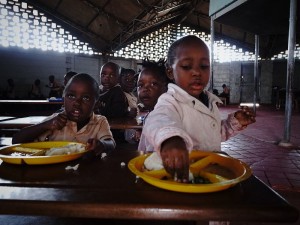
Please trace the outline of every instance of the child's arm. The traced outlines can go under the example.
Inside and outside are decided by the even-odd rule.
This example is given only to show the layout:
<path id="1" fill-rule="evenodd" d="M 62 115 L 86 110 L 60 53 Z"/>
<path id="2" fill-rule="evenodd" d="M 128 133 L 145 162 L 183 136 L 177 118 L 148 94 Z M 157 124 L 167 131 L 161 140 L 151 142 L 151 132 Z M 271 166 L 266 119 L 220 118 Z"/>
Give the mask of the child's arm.
<path id="1" fill-rule="evenodd" d="M 168 139 L 163 142 L 161 148 L 161 152 L 160 152 L 164 167 L 169 174 L 171 174 L 175 181 L 180 182 L 187 183 L 189 180 L 189 154 L 185 143 L 183 139 L 178 136 L 176 136 Z"/>
<path id="2" fill-rule="evenodd" d="M 255 117 L 255 116 L 254 112 L 247 107 L 241 107 L 241 110 L 236 111 L 234 115 L 235 117 L 243 127 L 244 128 L 245 128 L 249 125 L 255 122 L 256 122 Z"/>
<path id="3" fill-rule="evenodd" d="M 56 116 L 49 120 L 47 120 L 38 124 L 27 127 L 22 129 L 17 133 L 14 136 L 12 142 L 13 144 L 17 143 L 21 143 L 34 141 L 35 137 L 36 138 L 43 133 L 49 130 L 59 130 L 63 128 L 66 124 L 67 120 L 67 117 L 63 111 L 62 113 L 60 113 Z"/>
<path id="4" fill-rule="evenodd" d="M 86 150 L 91 150 L 95 156 L 99 156 L 100 155 L 104 152 L 108 153 L 115 149 L 115 143 L 111 138 L 107 138 L 103 140 L 99 140 L 92 138 L 91 138 L 87 141 L 86 146 Z"/>
<path id="5" fill-rule="evenodd" d="M 234 136 L 239 133 L 239 131 L 243 130 L 249 125 L 255 122 L 255 116 L 254 112 L 247 107 L 244 107 L 234 113 L 228 115 L 228 119 L 222 120 L 222 124 L 221 131 L 222 141 L 227 141 L 230 137 Z"/>

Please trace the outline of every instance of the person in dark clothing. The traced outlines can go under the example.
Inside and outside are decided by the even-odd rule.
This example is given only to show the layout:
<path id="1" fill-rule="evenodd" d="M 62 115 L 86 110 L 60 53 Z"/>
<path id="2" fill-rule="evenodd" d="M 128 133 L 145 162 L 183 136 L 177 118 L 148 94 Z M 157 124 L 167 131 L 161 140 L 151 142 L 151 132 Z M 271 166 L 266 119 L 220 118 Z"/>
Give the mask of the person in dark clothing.
<path id="1" fill-rule="evenodd" d="M 219 97 L 225 97 L 226 99 L 226 103 L 229 104 L 230 96 L 230 89 L 226 86 L 228 85 L 224 84 L 222 85 L 223 91 L 220 95 L 219 93 Z"/>
<path id="2" fill-rule="evenodd" d="M 95 108 L 95 112 L 104 116 L 108 118 L 121 117 L 127 116 L 128 112 L 128 104 L 127 99 L 119 83 L 120 77 L 120 69 L 118 65 L 112 62 L 108 62 L 101 67 L 100 74 L 100 81 L 101 85 L 100 87 L 101 91 L 99 100 Z"/>
<path id="3" fill-rule="evenodd" d="M 101 67 L 100 74 L 100 81 L 101 85 L 100 86 L 101 92 L 100 97 L 94 110 L 95 114 L 100 114 L 104 116 L 109 119 L 111 118 L 124 117 L 128 116 L 128 109 L 129 107 L 127 99 L 119 83 L 120 79 L 120 68 L 117 64 L 112 62 L 108 62 Z M 124 134 L 124 130 L 112 130 L 113 138 L 118 142 L 124 142 L 125 140 Z"/>

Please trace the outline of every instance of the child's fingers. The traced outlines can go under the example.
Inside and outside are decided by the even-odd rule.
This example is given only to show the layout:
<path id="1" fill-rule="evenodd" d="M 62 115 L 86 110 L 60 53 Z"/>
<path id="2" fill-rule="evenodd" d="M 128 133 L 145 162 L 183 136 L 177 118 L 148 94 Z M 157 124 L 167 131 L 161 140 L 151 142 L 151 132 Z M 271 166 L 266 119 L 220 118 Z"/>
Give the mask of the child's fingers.
<path id="1" fill-rule="evenodd" d="M 62 112 L 57 115 L 61 118 L 63 118 L 67 120 L 67 115 L 65 111 Z"/>
<path id="2" fill-rule="evenodd" d="M 89 140 L 87 141 L 85 149 L 88 150 L 90 150 L 94 148 L 94 139 L 93 138 L 89 138 L 91 139 L 87 139 Z"/>
<path id="3" fill-rule="evenodd" d="M 183 165 L 183 163 L 180 167 L 176 167 L 175 172 L 174 180 L 178 182 L 187 183 L 188 183 L 189 179 L 189 165 Z M 175 177 L 176 176 L 178 177 Z"/>
<path id="4" fill-rule="evenodd" d="M 174 181 L 179 182 L 187 183 L 188 182 L 189 172 L 189 165 L 188 156 L 186 160 L 185 158 L 187 157 L 181 156 L 177 156 L 173 157 L 166 157 L 163 161 L 164 167 L 169 174 L 174 178 Z"/>
<path id="5" fill-rule="evenodd" d="M 256 121 L 256 120 L 254 116 L 251 116 L 250 119 L 251 123 L 257 122 Z"/>

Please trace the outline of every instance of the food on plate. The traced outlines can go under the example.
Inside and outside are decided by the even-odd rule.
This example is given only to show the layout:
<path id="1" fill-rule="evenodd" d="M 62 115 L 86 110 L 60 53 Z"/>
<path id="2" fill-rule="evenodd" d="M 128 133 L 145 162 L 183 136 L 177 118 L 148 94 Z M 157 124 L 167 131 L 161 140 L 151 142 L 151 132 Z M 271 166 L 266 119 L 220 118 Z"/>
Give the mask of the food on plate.
<path id="1" fill-rule="evenodd" d="M 66 146 L 50 148 L 45 154 L 47 156 L 59 155 L 72 154 L 81 152 L 85 151 L 85 146 L 83 144 L 77 143 L 71 143 L 67 145 Z"/>
<path id="2" fill-rule="evenodd" d="M 191 160 L 189 175 L 189 183 L 196 184 L 208 184 L 225 181 L 236 178 L 236 176 L 234 172 L 226 167 L 214 162 L 214 156 L 212 155 L 210 156 L 202 157 L 197 159 Z M 145 159 L 144 163 L 144 167 L 143 174 L 159 179 L 164 180 L 170 180 L 172 179 L 171 175 L 167 173 L 163 166 L 162 160 L 158 154 L 155 152 L 149 156 Z"/>
<path id="3" fill-rule="evenodd" d="M 18 146 L 17 146 L 9 149 L 9 151 L 5 154 L 8 154 L 12 156 L 38 156 L 45 155 L 45 150 L 43 149 L 30 148 Z"/>
<path id="4" fill-rule="evenodd" d="M 160 157 L 157 153 L 158 152 L 155 152 L 145 159 L 144 164 L 145 171 L 143 172 L 151 176 L 153 176 L 157 178 L 167 180 L 165 179 L 170 179 L 171 177 L 165 170 L 163 166 L 163 163 Z M 189 179 L 191 182 L 194 178 L 194 177 L 190 170 L 189 175 Z"/>
<path id="5" fill-rule="evenodd" d="M 145 169 L 146 169 L 150 171 L 155 170 L 159 170 L 164 168 L 163 165 L 163 163 L 159 155 L 155 152 L 150 155 L 150 156 L 145 159 L 144 163 Z"/>
<path id="6" fill-rule="evenodd" d="M 80 143 L 70 143 L 66 145 L 65 146 L 48 148 L 35 148 L 19 146 L 20 145 L 10 147 L 5 149 L 1 150 L 1 155 L 4 155 L 16 157 L 20 157 L 41 156 L 45 156 L 64 155 L 68 154 L 79 153 L 85 151 L 85 145 Z"/>

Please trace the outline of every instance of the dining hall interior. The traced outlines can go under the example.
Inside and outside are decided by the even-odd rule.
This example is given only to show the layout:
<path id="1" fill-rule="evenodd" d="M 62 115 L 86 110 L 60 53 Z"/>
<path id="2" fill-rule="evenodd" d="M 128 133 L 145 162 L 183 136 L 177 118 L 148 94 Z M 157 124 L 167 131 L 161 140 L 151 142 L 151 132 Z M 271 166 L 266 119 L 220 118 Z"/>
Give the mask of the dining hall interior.
<path id="1" fill-rule="evenodd" d="M 224 1 L 210 0 L 100 0 L 0 0 L 0 137 L 0 220 L 7 224 L 122 224 L 199 224 L 264 225 L 299 224 L 300 196 L 300 70 L 299 0 L 228 0 Z M 105 63 L 113 62 L 123 69 L 133 69 L 137 75 L 143 70 L 141 62 L 146 59 L 155 61 L 166 59 L 168 50 L 172 43 L 188 35 L 195 35 L 205 42 L 210 52 L 210 77 L 206 90 L 216 95 L 220 100 L 218 106 L 222 120 L 245 105 L 255 112 L 256 121 L 240 133 L 221 143 L 220 163 L 229 158 L 241 164 L 246 171 L 242 180 L 232 179 L 233 184 L 223 183 L 212 185 L 211 190 L 194 189 L 179 185 L 179 190 L 173 191 L 171 185 L 160 187 L 158 182 L 144 180 L 144 175 L 128 166 L 140 167 L 140 161 L 133 165 L 132 160 L 143 157 L 137 143 L 122 141 L 116 143 L 116 149 L 111 155 L 92 161 L 80 154 L 63 162 L 42 163 L 38 165 L 29 160 L 13 161 L 1 154 L 13 145 L 13 136 L 22 129 L 42 122 L 48 117 L 62 109 L 64 102 L 62 95 L 65 74 L 71 71 L 89 74 L 100 84 L 100 70 Z M 131 129 L 143 129 L 143 124 L 137 118 L 107 118 L 111 130 L 125 131 Z M 60 96 L 51 96 L 49 78 L 52 74 L 61 89 Z M 32 96 L 32 86 L 39 79 L 40 96 Z M 226 97 L 222 95 L 224 84 L 230 91 Z M 13 87 L 13 92 L 8 91 Z"/>

